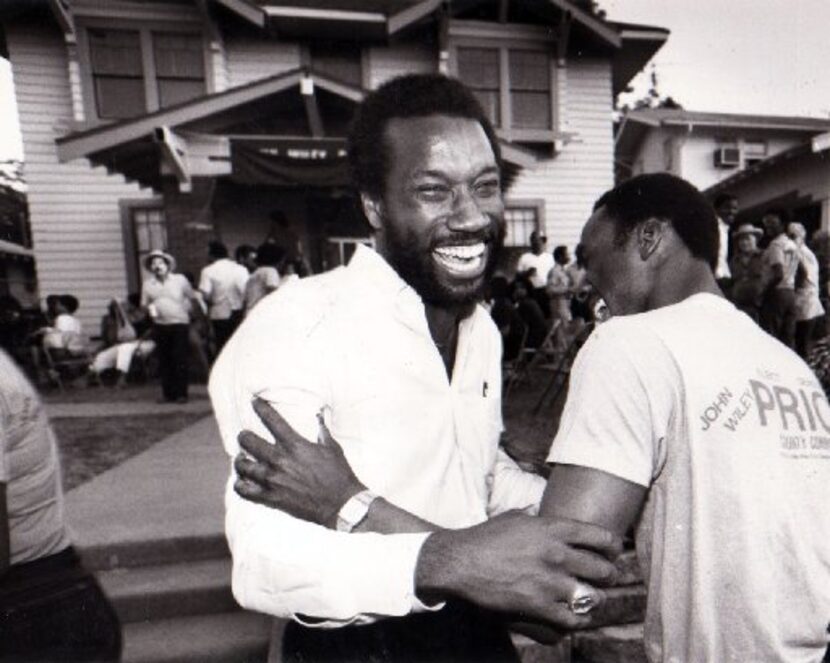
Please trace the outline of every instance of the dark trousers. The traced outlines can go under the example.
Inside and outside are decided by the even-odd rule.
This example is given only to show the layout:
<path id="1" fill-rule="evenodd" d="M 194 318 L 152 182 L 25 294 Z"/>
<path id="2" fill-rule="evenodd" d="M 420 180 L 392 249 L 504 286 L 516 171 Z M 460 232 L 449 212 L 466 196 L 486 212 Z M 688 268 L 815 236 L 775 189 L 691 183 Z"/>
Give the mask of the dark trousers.
<path id="1" fill-rule="evenodd" d="M 403 617 L 386 619 L 366 626 L 349 626 L 337 629 L 317 629 L 307 628 L 293 622 L 287 625 L 283 639 L 283 663 L 417 663 L 424 662 L 447 663 L 518 663 L 519 657 L 513 646 L 506 628 L 498 616 L 465 603 L 456 602 L 449 604 L 439 611 L 414 614 Z"/>
<path id="2" fill-rule="evenodd" d="M 550 298 L 545 287 L 533 288 L 530 294 L 533 299 L 537 302 L 546 320 L 551 319 L 552 312 Z"/>
<path id="3" fill-rule="evenodd" d="M 230 317 L 226 319 L 217 319 L 211 320 L 211 325 L 213 330 L 217 356 L 226 343 L 232 335 L 243 319 L 243 315 L 242 311 L 233 311 Z"/>
<path id="4" fill-rule="evenodd" d="M 121 627 L 117 616 L 94 577 L 83 568 L 74 550 L 69 548 L 54 555 L 11 567 L 0 581 L 0 659 L 3 663 L 45 661 L 118 661 L 122 652 Z"/>
<path id="5" fill-rule="evenodd" d="M 801 357 L 806 358 L 811 350 L 814 343 L 815 334 L 815 330 L 823 320 L 823 316 L 819 316 L 811 319 L 798 321 L 796 324 L 795 337 L 796 350 Z"/>
<path id="6" fill-rule="evenodd" d="M 760 324 L 763 329 L 792 349 L 795 349 L 795 336 L 796 318 L 795 295 L 794 290 L 787 288 L 773 288 L 765 293 L 760 310 Z"/>
<path id="7" fill-rule="evenodd" d="M 163 396 L 167 401 L 187 397 L 188 389 L 189 356 L 190 352 L 188 324 L 170 324 L 168 325 L 156 325 L 155 334 Z"/>

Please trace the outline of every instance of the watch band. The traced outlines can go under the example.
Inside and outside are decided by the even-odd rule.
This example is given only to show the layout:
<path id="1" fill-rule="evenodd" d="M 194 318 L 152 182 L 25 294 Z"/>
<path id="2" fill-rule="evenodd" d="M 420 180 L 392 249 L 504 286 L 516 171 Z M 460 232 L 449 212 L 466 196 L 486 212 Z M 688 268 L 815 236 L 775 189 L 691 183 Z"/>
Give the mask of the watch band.
<path id="1" fill-rule="evenodd" d="M 342 532 L 352 532 L 366 517 L 372 503 L 378 496 L 368 489 L 358 493 L 350 498 L 343 506 L 338 513 L 336 526 L 336 530 Z"/>

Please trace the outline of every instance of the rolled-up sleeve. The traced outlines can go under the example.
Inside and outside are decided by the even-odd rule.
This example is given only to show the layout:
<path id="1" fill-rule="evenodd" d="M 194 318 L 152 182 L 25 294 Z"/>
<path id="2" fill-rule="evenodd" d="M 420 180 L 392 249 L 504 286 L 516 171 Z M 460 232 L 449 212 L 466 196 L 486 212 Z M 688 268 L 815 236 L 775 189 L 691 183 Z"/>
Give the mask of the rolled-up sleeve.
<path id="1" fill-rule="evenodd" d="M 499 448 L 492 473 L 492 479 L 488 509 L 488 515 L 493 516 L 503 512 L 516 509 L 521 510 L 531 515 L 537 515 L 542 496 L 547 482 L 540 476 L 524 470 L 517 465 L 503 450 Z"/>
<path id="2" fill-rule="evenodd" d="M 231 462 L 231 474 L 226 491 L 226 532 L 233 559 L 232 587 L 235 598 L 244 607 L 284 618 L 290 617 L 319 626 L 336 626 L 370 621 L 377 616 L 398 616 L 424 608 L 415 596 L 414 577 L 417 558 L 427 533 L 389 535 L 340 533 L 243 500 L 233 490 L 234 474 Z M 232 459 L 238 452 L 237 434 L 247 428 L 270 440 L 270 436 L 256 416 L 250 403 L 256 395 L 270 402 L 298 433 L 310 440 L 317 439 L 317 413 L 329 404 L 326 349 L 333 340 L 325 338 L 325 325 L 319 318 L 320 303 L 309 293 L 293 294 L 299 289 L 286 288 L 257 306 L 222 352 L 210 377 L 210 394 L 225 449 Z"/>

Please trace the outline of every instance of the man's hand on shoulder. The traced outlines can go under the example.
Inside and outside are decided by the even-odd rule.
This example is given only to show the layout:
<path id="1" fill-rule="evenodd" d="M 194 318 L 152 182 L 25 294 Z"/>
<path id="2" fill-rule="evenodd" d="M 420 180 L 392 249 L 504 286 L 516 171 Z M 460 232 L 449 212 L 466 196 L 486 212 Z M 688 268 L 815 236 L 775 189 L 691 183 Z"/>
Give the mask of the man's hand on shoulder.
<path id="1" fill-rule="evenodd" d="M 591 622 L 590 614 L 578 614 L 579 596 L 586 596 L 589 603 L 598 607 L 604 600 L 604 593 L 584 583 L 605 586 L 613 584 L 617 576 L 612 561 L 621 551 L 621 540 L 609 531 L 599 527 L 568 520 L 534 517 L 512 512 L 495 517 L 482 524 L 461 530 L 444 530 L 430 534 L 421 551 L 416 570 L 416 590 L 423 601 L 432 602 L 452 597 L 459 597 L 490 609 L 513 614 L 517 619 L 550 624 L 571 629 L 588 626 Z"/>

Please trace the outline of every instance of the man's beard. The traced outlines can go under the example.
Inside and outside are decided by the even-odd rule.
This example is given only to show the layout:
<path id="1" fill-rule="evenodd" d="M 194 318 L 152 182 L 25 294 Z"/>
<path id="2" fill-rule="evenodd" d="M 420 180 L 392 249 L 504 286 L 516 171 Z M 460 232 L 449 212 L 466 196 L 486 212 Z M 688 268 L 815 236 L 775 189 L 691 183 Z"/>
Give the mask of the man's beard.
<path id="1" fill-rule="evenodd" d="M 426 247 L 419 243 L 417 235 L 408 228 L 387 221 L 384 225 L 387 260 L 403 280 L 417 292 L 425 303 L 441 308 L 463 307 L 481 300 L 485 287 L 495 270 L 503 244 L 505 232 L 504 226 L 499 220 L 492 218 L 489 227 L 475 233 L 451 233 L 438 241 L 434 238 Z M 439 275 L 439 269 L 432 256 L 433 249 L 439 245 L 465 244 L 482 241 L 486 244 L 486 264 L 482 275 L 468 284 L 453 285 L 443 282 Z"/>

